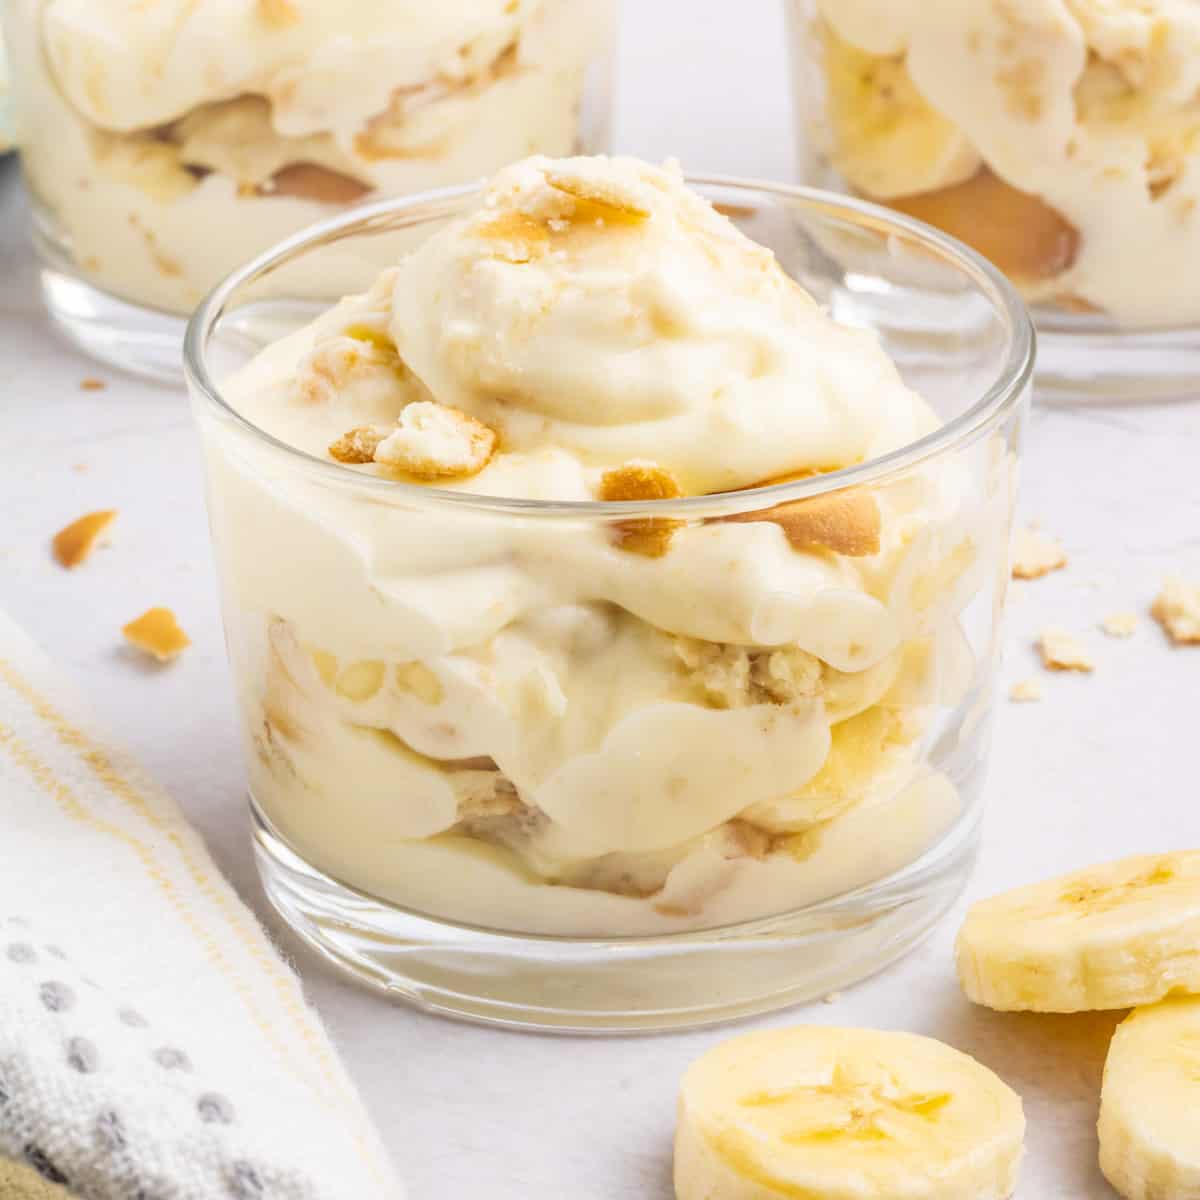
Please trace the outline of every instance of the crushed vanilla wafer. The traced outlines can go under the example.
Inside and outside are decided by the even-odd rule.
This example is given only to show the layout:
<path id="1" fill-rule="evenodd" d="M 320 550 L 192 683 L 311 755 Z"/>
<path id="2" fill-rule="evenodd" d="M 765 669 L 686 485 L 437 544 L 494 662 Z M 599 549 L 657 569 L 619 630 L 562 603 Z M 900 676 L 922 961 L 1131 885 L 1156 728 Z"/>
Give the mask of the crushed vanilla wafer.
<path id="1" fill-rule="evenodd" d="M 1066 554 L 1058 541 L 1031 527 L 1025 527 L 1014 534 L 1012 549 L 1012 574 L 1014 578 L 1029 580 L 1039 578 L 1066 565 L 1068 561 Z"/>
<path id="2" fill-rule="evenodd" d="M 470 477 L 486 467 L 496 447 L 497 436 L 494 430 L 463 411 L 432 401 L 417 401 L 407 405 L 401 412 L 396 428 L 377 445 L 374 452 L 375 461 L 401 470 L 422 480 Z"/>
<path id="3" fill-rule="evenodd" d="M 1035 678 L 1029 678 L 1014 683 L 1009 692 L 1009 699 L 1014 702 L 1023 703 L 1040 701 L 1044 695 L 1042 683 Z"/>
<path id="4" fill-rule="evenodd" d="M 1045 669 L 1060 671 L 1075 671 L 1089 673 L 1094 670 L 1094 661 L 1086 647 L 1070 632 L 1060 627 L 1050 626 L 1042 630 L 1037 643 Z"/>
<path id="5" fill-rule="evenodd" d="M 94 377 L 87 377 L 81 380 L 80 385 L 81 390 L 88 391 L 95 391 L 104 390 L 107 386 L 104 380 Z"/>
<path id="6" fill-rule="evenodd" d="M 179 625 L 174 614 L 169 608 L 153 607 L 122 628 L 122 633 L 131 644 L 162 662 L 171 661 L 192 643 Z"/>
<path id="7" fill-rule="evenodd" d="M 1130 638 L 1136 632 L 1138 621 L 1136 613 L 1129 611 L 1120 611 L 1108 615 L 1102 620 L 1100 627 L 1104 633 L 1111 637 L 1118 638 Z"/>
<path id="8" fill-rule="evenodd" d="M 267 24 L 278 29 L 289 27 L 298 21 L 300 15 L 292 0 L 258 0 L 258 11 L 263 21 Z"/>
<path id="9" fill-rule="evenodd" d="M 69 569 L 79 566 L 87 559 L 117 515 L 117 510 L 100 510 L 81 517 L 58 532 L 52 540 L 52 547 L 55 558 L 64 567 Z"/>
<path id="10" fill-rule="evenodd" d="M 758 511 L 733 514 L 715 520 L 729 522 L 770 522 L 780 525 L 793 548 L 803 551 L 825 549 L 850 557 L 864 557 L 878 553 L 880 548 L 881 518 L 877 500 L 864 489 L 847 489 L 796 501 L 791 501 Z"/>
<path id="11" fill-rule="evenodd" d="M 1178 577 L 1167 577 L 1151 608 L 1151 614 L 1159 622 L 1174 644 L 1200 644 L 1200 585 L 1186 582 Z"/>
<path id="12" fill-rule="evenodd" d="M 607 502 L 653 501 L 679 498 L 682 494 L 679 485 L 671 474 L 656 464 L 634 461 L 608 471 L 602 477 L 598 491 L 598 499 Z M 614 523 L 612 530 L 614 540 L 622 550 L 648 557 L 657 558 L 666 554 L 676 530 L 683 522 L 668 518 L 639 518 Z"/>
<path id="13" fill-rule="evenodd" d="M 328 447 L 328 454 L 338 462 L 354 465 L 360 465 L 374 461 L 375 450 L 388 434 L 368 426 L 361 426 L 350 430 Z"/>
<path id="14" fill-rule="evenodd" d="M 649 186 L 639 181 L 614 175 L 603 161 L 584 158 L 576 158 L 561 161 L 545 172 L 545 178 L 550 187 L 579 201 L 588 201 L 632 218 L 647 218 L 653 205 Z"/>

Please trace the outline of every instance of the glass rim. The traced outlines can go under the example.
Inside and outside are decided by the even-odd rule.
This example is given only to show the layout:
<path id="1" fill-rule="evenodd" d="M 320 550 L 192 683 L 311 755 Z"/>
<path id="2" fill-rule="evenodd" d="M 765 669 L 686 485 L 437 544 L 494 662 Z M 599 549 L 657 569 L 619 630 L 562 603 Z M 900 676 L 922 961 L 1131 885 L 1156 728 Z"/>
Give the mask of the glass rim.
<path id="1" fill-rule="evenodd" d="M 546 518 L 629 519 L 636 516 L 706 518 L 811 498 L 842 489 L 877 484 L 974 440 L 1002 422 L 1019 404 L 1032 379 L 1036 349 L 1036 332 L 1023 300 L 999 269 L 966 244 L 924 223 L 871 202 L 812 187 L 720 175 L 684 173 L 687 185 L 769 196 L 882 233 L 899 231 L 950 261 L 984 293 L 1007 323 L 1008 349 L 998 375 L 971 406 L 930 433 L 865 462 L 813 476 L 751 488 L 670 499 L 631 501 L 557 500 L 490 495 L 429 486 L 355 472 L 347 465 L 320 458 L 271 435 L 230 404 L 209 372 L 206 347 L 232 296 L 251 282 L 321 244 L 337 239 L 355 228 L 390 227 L 394 218 L 408 216 L 396 229 L 457 213 L 469 198 L 480 193 L 482 181 L 425 191 L 356 207 L 286 238 L 231 273 L 211 291 L 189 318 L 183 342 L 183 374 L 193 394 L 201 396 L 219 415 L 321 482 L 420 507 L 440 507 Z"/>

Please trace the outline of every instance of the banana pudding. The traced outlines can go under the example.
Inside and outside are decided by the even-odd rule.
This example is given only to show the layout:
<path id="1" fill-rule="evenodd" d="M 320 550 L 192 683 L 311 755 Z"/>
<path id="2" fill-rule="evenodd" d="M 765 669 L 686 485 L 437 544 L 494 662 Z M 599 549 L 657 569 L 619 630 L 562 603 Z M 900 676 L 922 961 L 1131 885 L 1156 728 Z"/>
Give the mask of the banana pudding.
<path id="1" fill-rule="evenodd" d="M 531 158 L 501 171 L 469 206 L 358 294 L 266 348 L 220 386 L 234 423 L 203 416 L 213 529 L 255 797 L 263 816 L 295 852 L 337 881 L 424 915 L 496 929 L 590 937 L 663 933 L 728 925 L 840 895 L 912 863 L 962 817 L 959 787 L 928 756 L 946 714 L 983 701 L 988 671 L 968 636 L 969 610 L 989 611 L 992 585 L 1002 588 L 1012 462 L 980 445 L 986 469 L 928 454 L 870 485 L 842 484 L 840 472 L 921 442 L 941 426 L 932 408 L 904 383 L 874 334 L 837 323 L 759 246 L 668 168 L 622 158 Z"/>
<path id="2" fill-rule="evenodd" d="M 280 239 L 357 201 L 467 181 L 532 152 L 570 153 L 595 113 L 581 114 L 588 72 L 608 54 L 613 11 L 610 0 L 353 0 L 336 4 L 313 0 L 157 0 L 13 0 L 6 8 L 25 174 L 38 207 L 39 231 L 57 265 L 68 261 L 79 276 L 115 297 L 168 312 L 188 313 L 220 278 Z"/>
<path id="3" fill-rule="evenodd" d="M 1186 326 L 1200 322 L 1200 285 L 1177 265 L 1200 258 L 1200 7 L 1188 0 L 962 0 L 953 4 L 895 0 L 793 0 L 797 105 L 805 119 L 807 148 L 857 193 L 931 223 L 971 244 L 1004 270 L 1030 301 L 1076 312 L 1100 312 L 1123 327 Z"/>

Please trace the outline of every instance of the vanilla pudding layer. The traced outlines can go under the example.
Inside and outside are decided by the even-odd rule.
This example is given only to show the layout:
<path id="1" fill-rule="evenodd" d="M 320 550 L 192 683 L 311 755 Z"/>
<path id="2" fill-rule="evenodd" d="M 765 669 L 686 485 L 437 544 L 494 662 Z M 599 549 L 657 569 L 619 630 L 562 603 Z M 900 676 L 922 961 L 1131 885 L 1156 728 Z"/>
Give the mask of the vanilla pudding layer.
<path id="1" fill-rule="evenodd" d="M 1125 326 L 1186 325 L 1200 321 L 1200 286 L 1177 264 L 1200 260 L 1200 7 L 1190 0 L 795 0 L 799 108 L 809 110 L 815 144 L 855 191 L 943 227 L 995 259 L 1032 300 L 1104 312 Z M 810 80 L 802 68 L 816 53 L 820 75 Z"/>
<path id="2" fill-rule="evenodd" d="M 26 177 L 87 279 L 130 301 L 177 312 L 190 311 L 221 277 L 279 240 L 353 202 L 464 182 L 532 152 L 569 153 L 577 144 L 588 69 L 606 56 L 611 39 L 612 7 L 608 0 L 404 0 L 398 3 L 360 0 L 334 5 L 308 0 L 168 0 L 152 5 L 119 0 L 13 0 L 8 17 Z"/>
<path id="3" fill-rule="evenodd" d="M 1005 534 L 1004 505 L 986 504 L 953 460 L 922 465 L 888 482 L 779 506 L 767 501 L 710 517 L 559 518 L 450 505 L 421 489 L 544 500 L 653 499 L 726 492 L 851 465 L 909 443 L 938 424 L 869 334 L 835 324 L 774 262 L 670 172 L 622 159 L 532 160 L 501 172 L 476 207 L 312 325 L 267 349 L 224 387 L 231 404 L 263 431 L 305 453 L 345 464 L 343 480 L 313 477 L 260 440 L 228 427 L 206 427 L 212 520 L 256 799 L 272 823 L 307 860 L 348 884 L 433 916 L 518 931 L 602 936 L 704 928 L 785 911 L 873 880 L 910 862 L 951 826 L 961 810 L 956 790 L 925 761 L 931 720 L 970 691 L 977 667 L 960 622 Z M 393 479 L 413 486 L 382 491 L 360 485 Z"/>

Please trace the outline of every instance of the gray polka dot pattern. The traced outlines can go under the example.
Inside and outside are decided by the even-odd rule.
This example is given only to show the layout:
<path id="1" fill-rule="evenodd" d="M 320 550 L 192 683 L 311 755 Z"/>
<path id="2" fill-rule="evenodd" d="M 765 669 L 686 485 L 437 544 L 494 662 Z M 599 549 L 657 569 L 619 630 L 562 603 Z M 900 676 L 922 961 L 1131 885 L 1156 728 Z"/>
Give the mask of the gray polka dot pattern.
<path id="1" fill-rule="evenodd" d="M 233 1163 L 229 1173 L 229 1194 L 236 1200 L 257 1200 L 264 1195 L 263 1183 L 255 1170 L 250 1164 L 243 1161 Z"/>
<path id="2" fill-rule="evenodd" d="M 92 1041 L 82 1037 L 73 1037 L 68 1040 L 66 1058 L 69 1067 L 82 1074 L 94 1074 L 99 1068 L 99 1052 Z"/>
<path id="3" fill-rule="evenodd" d="M 217 1124 L 228 1125 L 233 1123 L 235 1116 L 233 1105 L 226 1097 L 218 1093 L 203 1093 L 196 1101 L 197 1112 L 201 1121 L 207 1124 Z"/>
<path id="4" fill-rule="evenodd" d="M 64 983 L 57 981 L 47 981 L 42 984 L 39 990 L 40 998 L 43 1005 L 48 1011 L 56 1013 L 64 1013 L 70 1010 L 75 1002 L 75 997 L 71 988 Z"/>
<path id="5" fill-rule="evenodd" d="M 173 1047 L 166 1046 L 154 1050 L 152 1057 L 157 1064 L 167 1070 L 191 1071 L 191 1065 L 187 1055 L 183 1051 Z"/>
<path id="6" fill-rule="evenodd" d="M 267 1063 L 242 1070 L 244 1055 L 234 1059 L 220 1039 L 225 1032 L 203 1028 L 202 1014 L 152 981 L 138 992 L 103 957 L 104 947 L 76 943 L 62 926 L 17 925 L 0 914 L 0 1158 L 25 1162 L 45 1180 L 64 1186 L 72 1196 L 119 1196 L 127 1200 L 165 1200 L 184 1194 L 211 1200 L 379 1200 L 392 1191 L 376 1191 L 344 1152 L 323 1156 L 324 1113 L 315 1113 L 301 1137 L 290 1125 L 267 1134 L 268 1113 L 253 1104 L 255 1086 L 281 1087 L 281 1077 L 270 1075 Z M 252 1031 L 242 1050 L 255 1045 Z M 86 971 L 95 961 L 95 981 Z"/>
<path id="7" fill-rule="evenodd" d="M 110 1110 L 101 1113 L 96 1121 L 95 1127 L 96 1141 L 101 1148 L 109 1152 L 118 1151 L 125 1148 L 127 1141 L 123 1123 L 118 1113 Z"/>
<path id="8" fill-rule="evenodd" d="M 68 1178 L 54 1163 L 42 1149 L 31 1142 L 24 1147 L 24 1156 L 27 1163 L 40 1175 L 51 1183 L 66 1185 L 70 1182 Z"/>

